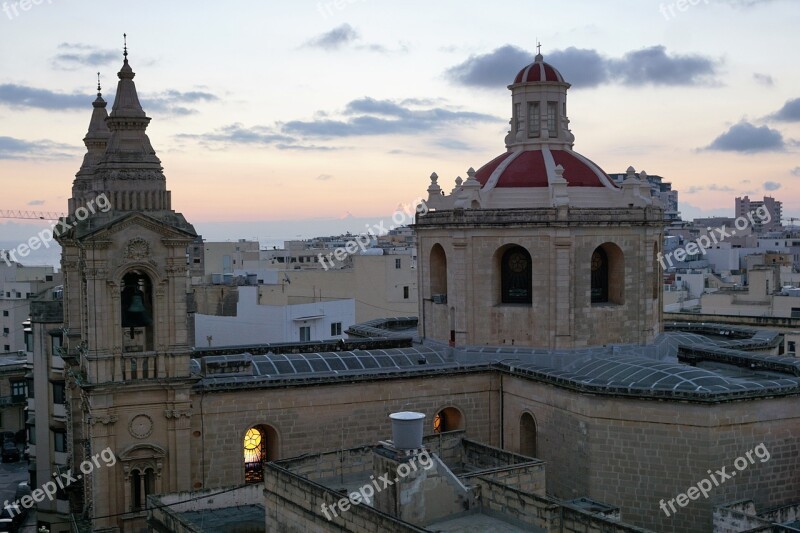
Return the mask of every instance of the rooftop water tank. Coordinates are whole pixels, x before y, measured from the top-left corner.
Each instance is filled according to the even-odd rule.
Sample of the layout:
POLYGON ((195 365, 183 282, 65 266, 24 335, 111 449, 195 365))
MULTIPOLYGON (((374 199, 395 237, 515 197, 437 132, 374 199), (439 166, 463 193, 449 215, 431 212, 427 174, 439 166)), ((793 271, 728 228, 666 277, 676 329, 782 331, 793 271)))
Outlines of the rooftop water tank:
POLYGON ((396 449, 405 450, 418 449, 422 447, 423 426, 424 424, 425 414, 416 412, 399 412, 390 414, 390 418, 392 422, 392 441, 396 449))

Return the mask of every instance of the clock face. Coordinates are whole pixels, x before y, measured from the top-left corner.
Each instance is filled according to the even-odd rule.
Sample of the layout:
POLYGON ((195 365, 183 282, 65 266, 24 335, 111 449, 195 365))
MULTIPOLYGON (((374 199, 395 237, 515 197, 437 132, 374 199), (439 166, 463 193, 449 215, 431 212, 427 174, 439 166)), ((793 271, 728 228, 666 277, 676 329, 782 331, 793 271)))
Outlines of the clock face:
POLYGON ((511 271, 519 273, 524 271, 527 268, 528 262, 527 258, 521 253, 517 252, 511 255, 509 259, 509 267, 511 271))
POLYGON ((244 438, 244 445, 245 449, 249 450, 253 450, 257 448, 260 444, 262 439, 261 434, 257 429, 251 428, 246 434, 244 438))
POLYGON ((601 257, 599 253, 595 252, 592 254, 591 265, 592 271, 595 271, 601 268, 603 262, 601 257))

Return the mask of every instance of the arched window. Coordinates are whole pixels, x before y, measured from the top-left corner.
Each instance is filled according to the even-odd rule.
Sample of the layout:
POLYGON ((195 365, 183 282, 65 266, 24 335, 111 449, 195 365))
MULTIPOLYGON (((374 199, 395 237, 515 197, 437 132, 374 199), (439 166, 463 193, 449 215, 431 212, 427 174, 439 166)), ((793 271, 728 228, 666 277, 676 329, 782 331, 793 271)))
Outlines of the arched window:
POLYGON ((515 245, 504 251, 500 261, 501 279, 501 302, 513 304, 532 304, 532 263, 530 254, 525 248, 515 245))
POLYGON ((592 253, 591 264, 591 303, 603 303, 608 302, 608 258, 606 253, 600 246, 592 253))
POLYGON ((142 508, 142 495, 141 478, 139 470, 134 470, 131 474, 130 478, 131 482, 131 488, 132 502, 133 510, 137 510, 142 508))
POLYGON ((136 511, 146 508, 147 500, 148 496, 155 493, 155 474, 153 468, 146 468, 140 467, 132 470, 130 475, 131 491, 132 510, 136 511))
POLYGON ((153 351, 154 342, 153 327, 153 303, 152 282, 146 273, 134 270, 124 276, 122 282, 123 287, 121 293, 121 323, 124 330, 124 351, 129 352, 153 351))
POLYGON ((431 249, 429 266, 430 278, 430 293, 434 303, 446 303, 447 287, 447 260, 445 252, 442 246, 437 243, 431 249))
POLYGON ((624 257, 620 248, 612 243, 604 243, 593 251, 590 262, 591 274, 591 303, 596 304, 608 303, 623 304, 624 272, 624 257))
POLYGON ((243 439, 243 455, 245 471, 245 483, 257 483, 263 481, 264 472, 263 467, 266 462, 277 459, 277 434, 274 429, 270 426, 261 425, 252 427, 247 430, 243 439))
POLYGON ((461 429, 464 427, 463 418, 461 411, 453 407, 447 407, 437 412, 433 420, 433 429, 434 433, 439 433, 461 429))
POLYGON ((526 412, 522 414, 520 421, 520 454, 532 457, 536 457, 537 435, 536 423, 532 415, 526 412))

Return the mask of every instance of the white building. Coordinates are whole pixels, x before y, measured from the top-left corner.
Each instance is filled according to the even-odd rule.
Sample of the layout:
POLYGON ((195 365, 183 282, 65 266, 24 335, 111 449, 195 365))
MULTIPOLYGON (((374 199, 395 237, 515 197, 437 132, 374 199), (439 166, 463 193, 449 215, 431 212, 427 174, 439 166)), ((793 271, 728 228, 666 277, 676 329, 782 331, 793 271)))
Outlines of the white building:
POLYGON ((25 266, 13 262, 10 267, 0 260, 0 336, 0 352, 7 352, 25 351, 25 344, 23 323, 28 319, 30 312, 30 302, 35 296, 53 288, 56 284, 61 283, 61 275, 55 272, 53 266, 25 266))
POLYGON ((239 290, 239 299, 236 317, 195 314, 195 346, 199 347, 310 341, 338 338, 344 338, 345 330, 355 323, 355 299, 334 300, 290 305, 262 305, 259 301, 259 286, 241 286, 239 290))

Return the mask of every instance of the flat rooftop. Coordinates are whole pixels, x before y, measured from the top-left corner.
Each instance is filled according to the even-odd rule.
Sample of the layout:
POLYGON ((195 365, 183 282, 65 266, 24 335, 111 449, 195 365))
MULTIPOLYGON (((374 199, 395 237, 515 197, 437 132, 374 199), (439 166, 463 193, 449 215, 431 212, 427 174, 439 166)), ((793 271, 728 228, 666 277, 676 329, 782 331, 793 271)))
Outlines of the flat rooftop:
POLYGON ((265 507, 258 504, 183 512, 179 513, 184 522, 191 525, 195 531, 213 533, 263 533, 265 529, 265 507))

